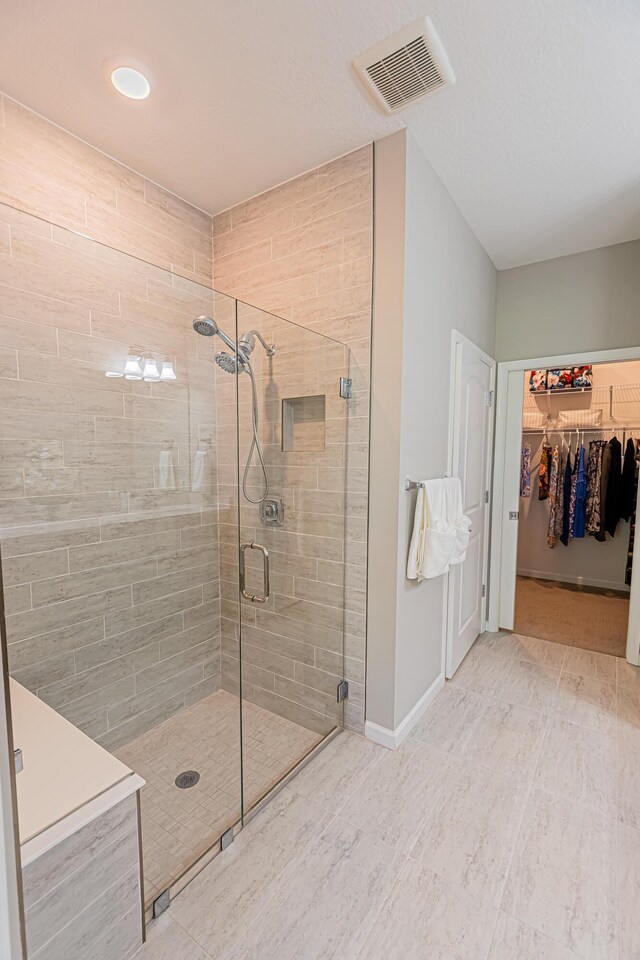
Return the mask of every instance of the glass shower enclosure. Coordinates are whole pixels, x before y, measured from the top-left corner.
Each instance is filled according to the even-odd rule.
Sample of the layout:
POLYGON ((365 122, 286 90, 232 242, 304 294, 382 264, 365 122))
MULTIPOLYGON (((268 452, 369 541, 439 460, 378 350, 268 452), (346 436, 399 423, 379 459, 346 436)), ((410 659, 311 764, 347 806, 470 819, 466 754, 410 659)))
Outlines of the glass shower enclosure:
POLYGON ((347 424, 348 349, 337 341, 214 291, 202 284, 15 209, 0 205, 0 226, 11 236, 0 274, 0 538, 9 668, 11 675, 146 779, 141 798, 145 899, 149 911, 166 890, 176 891, 216 853, 268 795, 342 725, 347 424))

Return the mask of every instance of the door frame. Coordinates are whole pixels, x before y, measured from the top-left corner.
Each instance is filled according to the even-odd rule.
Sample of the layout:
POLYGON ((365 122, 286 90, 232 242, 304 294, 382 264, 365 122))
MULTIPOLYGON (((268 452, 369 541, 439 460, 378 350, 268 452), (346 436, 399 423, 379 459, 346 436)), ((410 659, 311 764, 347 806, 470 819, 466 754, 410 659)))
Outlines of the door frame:
MULTIPOLYGON (((571 366, 587 363, 606 363, 629 360, 640 360, 640 346, 515 360, 499 362, 497 367, 496 443, 495 448, 492 506, 491 545, 489 581, 489 607, 487 629, 493 632, 499 630, 500 590, 505 577, 516 577, 517 569, 503 569, 503 546, 502 541, 505 528, 505 505, 508 496, 507 492, 508 476, 513 472, 515 451, 508 451, 506 447, 506 433, 509 414, 513 415, 513 407, 508 404, 507 389, 509 375, 513 372, 523 372, 530 369, 571 366)), ((626 657, 627 661, 635 665, 640 665, 640 576, 633 576, 631 585, 626 657)), ((521 420, 524 398, 522 394, 520 414, 521 420)))
MULTIPOLYGON (((450 380, 447 475, 453 477, 456 446, 459 438, 460 422, 460 411, 456 401, 460 379, 459 347, 464 346, 474 352, 490 369, 490 389, 494 399, 489 406, 490 412, 486 451, 486 489, 489 493, 489 502, 485 511, 482 567, 483 571, 483 582, 489 589, 489 568, 491 521, 492 457, 494 444, 496 377, 497 362, 463 334, 454 328, 451 334, 450 380)), ((442 652, 442 671, 446 677, 448 657, 453 641, 454 615, 453 604, 454 596, 452 575, 450 571, 446 578, 446 589, 444 609, 444 622, 442 652)), ((487 628, 487 606, 486 597, 483 603, 481 598, 481 633, 487 628)))

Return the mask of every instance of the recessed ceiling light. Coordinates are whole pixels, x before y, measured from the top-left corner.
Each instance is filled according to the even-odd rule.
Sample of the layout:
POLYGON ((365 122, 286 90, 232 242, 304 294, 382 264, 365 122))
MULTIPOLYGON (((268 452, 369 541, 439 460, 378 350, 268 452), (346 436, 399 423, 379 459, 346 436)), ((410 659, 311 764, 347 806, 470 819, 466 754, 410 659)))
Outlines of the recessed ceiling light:
POLYGON ((121 66, 113 70, 111 74, 111 82, 117 91, 128 98, 136 100, 142 100, 148 97, 151 89, 149 81, 140 71, 132 67, 121 66))

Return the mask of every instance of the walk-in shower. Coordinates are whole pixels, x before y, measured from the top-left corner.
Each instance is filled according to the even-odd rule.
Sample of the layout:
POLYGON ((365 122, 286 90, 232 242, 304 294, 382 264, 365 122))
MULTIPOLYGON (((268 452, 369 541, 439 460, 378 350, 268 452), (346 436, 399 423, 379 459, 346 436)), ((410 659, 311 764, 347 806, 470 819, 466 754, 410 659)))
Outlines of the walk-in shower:
MULTIPOLYGON (((206 286, 0 203, 0 235, 12 238, 3 255, 6 269, 0 289, 0 316, 12 318, 4 332, 16 361, 0 370, 0 540, 8 661, 13 677, 146 779, 141 799, 146 901, 149 909, 170 888, 174 893, 294 768, 342 725, 345 627, 344 572, 358 570, 346 542, 347 403, 340 395, 340 378, 349 376, 349 352, 343 344, 214 291, 206 286), (176 379, 127 379, 124 370, 130 355, 172 365, 176 379), (262 603, 263 564, 258 550, 244 550, 247 599, 240 594, 241 547, 253 542, 269 550, 270 596, 262 603), (268 481, 285 506, 284 523, 272 523, 264 504, 268 481)), ((364 622, 349 611, 349 643, 361 643, 364 622)))
POLYGON ((259 413, 256 383, 250 357, 255 347, 256 337, 264 347, 267 357, 273 357, 276 352, 275 344, 268 344, 260 332, 256 330, 252 330, 241 337, 237 346, 212 318, 203 315, 196 318, 193 323, 194 330, 202 336, 219 336, 233 352, 232 356, 223 350, 215 354, 214 360, 223 371, 236 375, 246 372, 250 377, 252 394, 251 409, 252 439, 244 470, 242 484, 243 495, 250 503, 259 504, 265 501, 269 494, 269 479, 259 438, 259 413), (248 474, 253 461, 254 452, 257 453, 262 475, 262 495, 254 499, 248 492, 248 474))

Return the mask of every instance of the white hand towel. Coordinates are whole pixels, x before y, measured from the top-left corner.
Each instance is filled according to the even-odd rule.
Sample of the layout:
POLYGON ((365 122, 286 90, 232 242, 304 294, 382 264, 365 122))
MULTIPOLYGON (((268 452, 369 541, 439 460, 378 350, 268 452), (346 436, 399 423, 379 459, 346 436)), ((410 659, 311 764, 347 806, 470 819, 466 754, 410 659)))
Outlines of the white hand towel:
POLYGON ((450 564, 462 563, 466 558, 466 552, 470 537, 471 521, 463 512, 462 490, 459 478, 450 478, 446 480, 447 488, 447 516, 455 531, 456 536, 455 543, 450 559, 450 564))
POLYGON ((453 552, 450 558, 450 564, 455 565, 465 561, 468 544, 470 539, 471 521, 468 516, 462 515, 460 519, 456 523, 456 540, 453 552))
POLYGON ((444 478, 424 481, 418 489, 413 529, 407 565, 407 578, 420 581, 437 577, 448 573, 451 564, 463 562, 466 556, 471 520, 462 513, 462 493, 459 478, 444 478))
POLYGON ((455 543, 455 534, 447 518, 446 488, 443 481, 437 480, 424 481, 418 488, 413 531, 407 567, 407 578, 420 581, 440 576, 449 570, 449 559, 455 543))
POLYGON ((175 488, 175 474, 172 451, 168 449, 166 450, 161 450, 159 458, 159 487, 163 489, 171 489, 175 488))
POLYGON ((205 469, 207 457, 207 452, 198 450, 195 454, 192 481, 192 491, 197 491, 202 490, 205 485, 205 469))
POLYGON ((425 492, 427 503, 427 529, 425 539, 425 549, 421 567, 422 576, 426 579, 431 579, 447 573, 449 569, 450 558, 455 547, 456 533, 450 518, 450 502, 451 496, 446 479, 433 479, 425 482, 425 492))
POLYGON ((417 495, 415 508, 413 529, 408 558, 407 571, 407 578, 415 580, 416 579, 422 580, 424 578, 419 574, 422 564, 422 559, 424 555, 424 541, 427 522, 426 503, 426 499, 424 487, 420 486, 417 490, 417 495))

